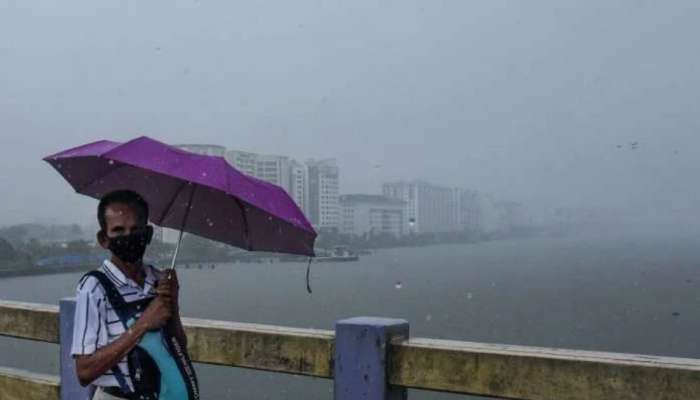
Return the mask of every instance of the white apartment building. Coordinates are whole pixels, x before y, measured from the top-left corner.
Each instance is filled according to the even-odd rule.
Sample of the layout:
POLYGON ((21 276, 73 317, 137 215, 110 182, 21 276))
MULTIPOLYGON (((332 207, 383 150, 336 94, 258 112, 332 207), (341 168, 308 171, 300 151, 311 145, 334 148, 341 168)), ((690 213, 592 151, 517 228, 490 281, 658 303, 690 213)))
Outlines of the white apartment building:
POLYGON ((265 155, 249 152, 234 150, 226 152, 225 158, 229 163, 244 174, 272 183, 283 188, 293 199, 302 211, 308 215, 308 175, 306 166, 286 156, 272 155, 265 155))
POLYGON ((290 169, 290 186, 288 192, 293 199, 306 215, 308 215, 309 194, 308 175, 308 169, 306 165, 292 159, 290 169))
POLYGON ((426 182, 414 180, 415 181, 402 181, 386 183, 383 186, 383 194, 387 197, 404 201, 404 217, 407 227, 407 233, 433 233, 454 231, 453 213, 450 208, 453 193, 452 189, 431 184, 426 182))
POLYGON ((281 187, 290 194, 291 191, 290 183, 291 175, 291 162, 288 157, 273 155, 259 155, 256 161, 256 172, 255 176, 260 179, 274 184, 281 187))
POLYGON ((479 228, 479 216, 478 193, 473 190, 461 188, 452 188, 449 209, 451 214, 452 230, 458 232, 476 232, 479 228))
POLYGON ((310 160, 306 162, 308 174, 308 216, 312 224, 320 230, 339 230, 340 226, 339 183, 339 169, 335 159, 327 159, 323 160, 310 160))
POLYGON ((370 236, 384 234, 389 234, 395 237, 403 236, 405 232, 405 220, 403 216, 404 208, 404 201, 390 198, 379 195, 353 194, 340 196, 341 216, 341 222, 340 229, 342 233, 350 235, 361 236, 370 236))
POLYGON ((250 176, 256 176, 257 172, 257 159, 259 155, 255 153, 233 150, 225 152, 225 158, 227 162, 233 166, 238 170, 243 173, 250 176))

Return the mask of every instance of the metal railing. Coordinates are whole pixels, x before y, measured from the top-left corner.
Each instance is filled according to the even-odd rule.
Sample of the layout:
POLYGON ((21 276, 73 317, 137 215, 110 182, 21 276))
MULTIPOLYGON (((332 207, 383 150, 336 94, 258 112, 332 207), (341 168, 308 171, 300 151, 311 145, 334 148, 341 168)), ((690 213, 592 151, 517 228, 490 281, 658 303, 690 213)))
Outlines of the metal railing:
MULTIPOLYGON (((405 320, 362 317, 338 321, 334 331, 318 330, 185 318, 183 322, 187 331, 190 355, 195 362, 334 379, 334 400, 402 398, 408 388, 526 400, 623 400, 654 399, 675 400, 700 398, 700 360, 677 358, 503 345, 414 338, 409 338, 409 325, 405 320)), ((60 306, 0 301, 0 335, 60 344, 61 348, 60 378, 0 367, 0 400, 58 399, 63 400, 84 398, 86 391, 78 385, 69 352, 75 303, 72 299, 61 300, 60 306)))

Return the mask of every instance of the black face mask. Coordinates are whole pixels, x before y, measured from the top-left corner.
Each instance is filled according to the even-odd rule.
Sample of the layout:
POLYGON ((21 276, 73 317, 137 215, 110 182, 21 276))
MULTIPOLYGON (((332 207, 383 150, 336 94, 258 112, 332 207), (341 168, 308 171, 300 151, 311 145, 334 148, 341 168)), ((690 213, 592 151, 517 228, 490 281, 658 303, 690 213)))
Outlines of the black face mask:
POLYGON ((134 263, 140 261, 143 257, 147 246, 150 242, 150 229, 135 232, 128 235, 115 237, 109 237, 109 250, 117 257, 121 260, 128 263, 134 263))

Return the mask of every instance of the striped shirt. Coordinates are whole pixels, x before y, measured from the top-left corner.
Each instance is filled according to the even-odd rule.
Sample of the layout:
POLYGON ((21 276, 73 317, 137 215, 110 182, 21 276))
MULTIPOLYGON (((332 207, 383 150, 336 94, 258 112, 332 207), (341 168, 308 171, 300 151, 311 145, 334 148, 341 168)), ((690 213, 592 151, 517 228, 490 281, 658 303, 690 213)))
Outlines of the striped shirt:
MULTIPOLYGON (((96 278, 89 276, 80 280, 77 290, 76 309, 74 320, 74 327, 71 354, 75 356, 80 355, 89 355, 119 338, 125 331, 124 326, 111 306, 102 287, 96 278)), ((102 272, 112 281, 119 292, 127 303, 153 297, 155 296, 155 285, 161 272, 151 265, 144 266, 146 274, 145 281, 143 288, 129 278, 115 265, 110 260, 106 260, 98 270, 102 272)), ((103 387, 119 385, 111 370, 95 380, 92 384, 103 387)), ((132 388, 126 359, 122 359, 119 364, 120 369, 126 378, 127 383, 132 388)))

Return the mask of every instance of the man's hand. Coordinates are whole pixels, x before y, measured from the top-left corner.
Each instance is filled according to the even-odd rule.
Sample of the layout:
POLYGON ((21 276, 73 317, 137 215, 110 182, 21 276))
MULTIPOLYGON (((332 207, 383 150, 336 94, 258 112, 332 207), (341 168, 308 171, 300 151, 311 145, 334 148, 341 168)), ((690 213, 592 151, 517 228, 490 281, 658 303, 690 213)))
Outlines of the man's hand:
POLYGON ((146 330, 151 330, 158 329, 166 325, 172 316, 172 302, 169 296, 163 295, 158 295, 148 306, 137 322, 143 324, 146 330))
POLYGON ((160 298, 160 296, 170 299, 173 310, 179 310, 179 283, 176 271, 171 269, 163 272, 163 277, 157 282, 156 292, 160 298))
POLYGON ((162 273, 162 277, 158 282, 156 290, 158 297, 162 297, 170 300, 172 315, 171 319, 167 323, 166 328, 172 335, 176 337, 182 346, 186 348, 187 344, 187 338, 179 314, 179 283, 176 271, 172 269, 169 269, 162 273))

